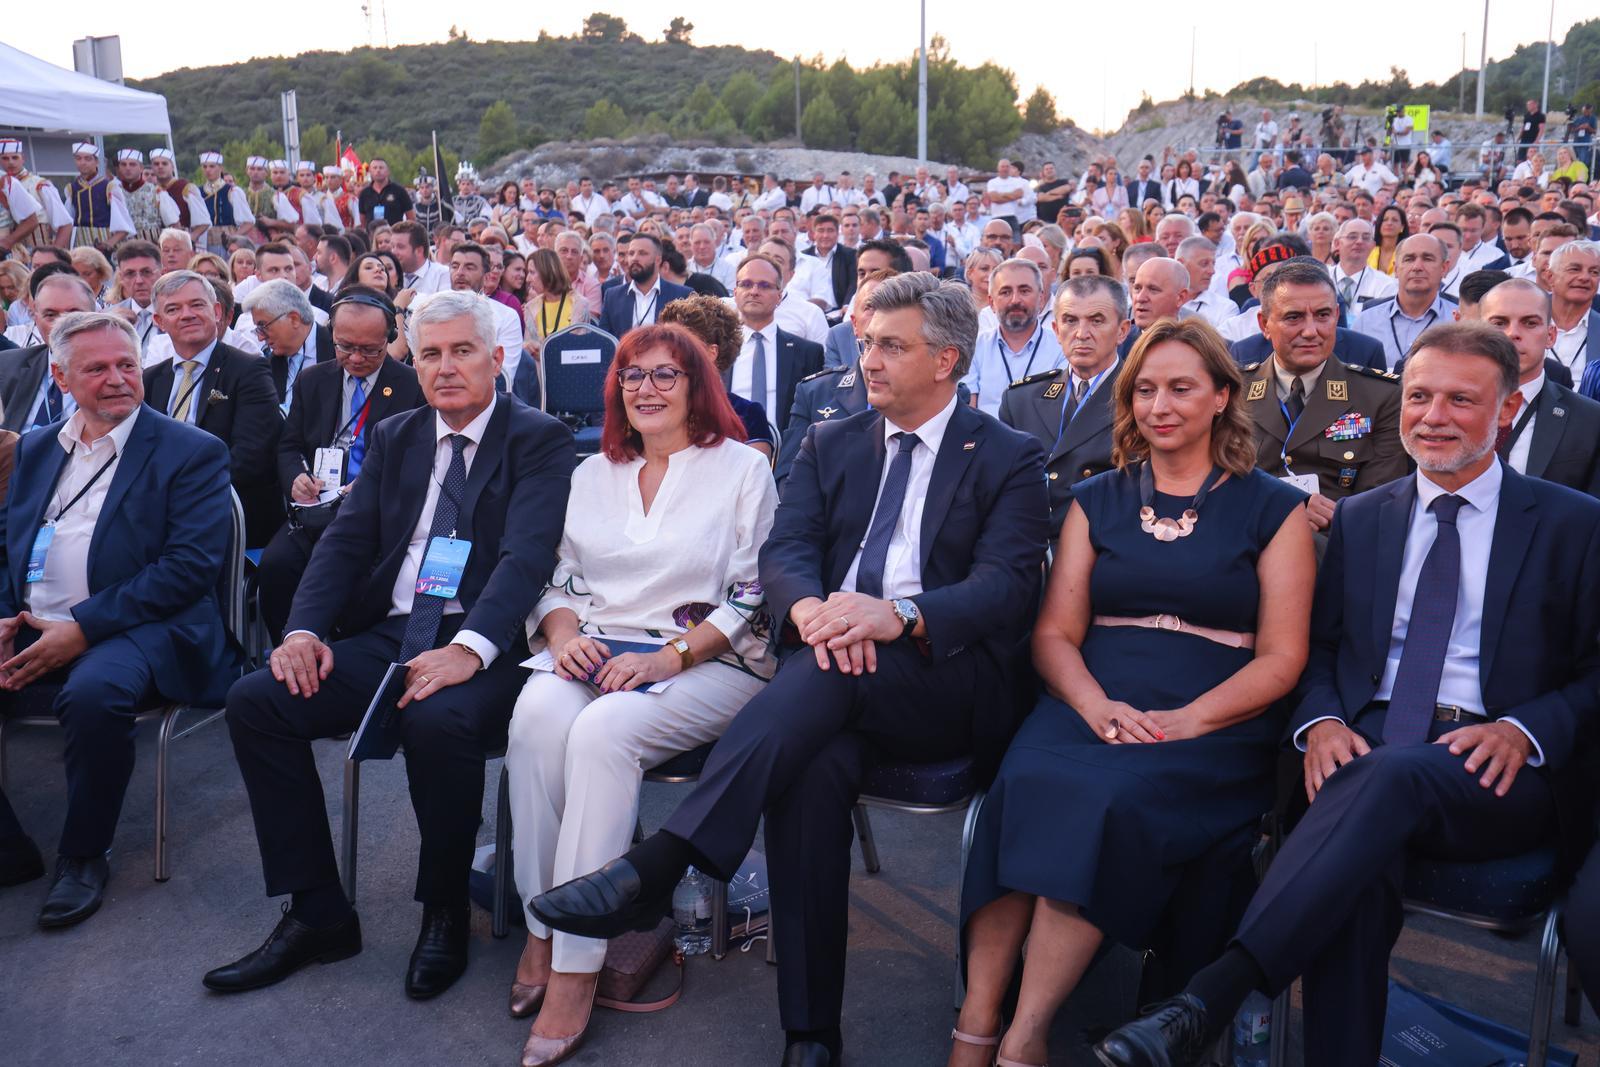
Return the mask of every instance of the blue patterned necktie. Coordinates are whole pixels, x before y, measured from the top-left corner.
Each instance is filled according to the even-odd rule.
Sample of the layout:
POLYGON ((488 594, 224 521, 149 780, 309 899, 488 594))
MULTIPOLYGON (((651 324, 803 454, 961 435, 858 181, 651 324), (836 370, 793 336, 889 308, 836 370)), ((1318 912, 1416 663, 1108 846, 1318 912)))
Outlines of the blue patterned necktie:
POLYGON ((768 407, 768 383, 767 364, 764 339, 761 333, 757 332, 753 334, 754 346, 752 365, 752 380, 750 400, 763 406, 764 409, 768 407))
POLYGON ((347 417, 349 421, 351 438, 347 459, 348 478, 353 481, 359 473, 365 451, 364 428, 360 414, 366 403, 364 380, 354 377, 350 408, 347 417))
MULTIPOLYGON (((456 531, 458 515, 466 485, 464 450, 469 441, 465 436, 454 434, 447 437, 453 451, 452 459, 437 499, 428 539, 429 546, 434 538, 453 537, 456 531)), ((399 656, 399 662, 407 662, 422 652, 432 648, 436 640, 446 601, 440 596, 414 594, 412 609, 406 626, 399 656)))
POLYGON ((898 441, 898 450, 892 459, 863 547, 856 579, 856 591, 872 597, 882 597, 884 573, 889 545, 900 518, 909 479, 912 454, 920 439, 913 433, 900 432, 891 436, 898 441))
POLYGON ((1459 588, 1461 547, 1457 516, 1466 499, 1452 494, 1436 498, 1429 507, 1437 522, 1437 535, 1423 562, 1415 589, 1404 644, 1382 733, 1384 744, 1406 745, 1426 742, 1430 731, 1456 611, 1459 588))
POLYGON ((39 405, 38 412, 32 427, 36 428, 49 425, 61 417, 64 400, 62 393, 52 376, 48 381, 44 402, 39 405))

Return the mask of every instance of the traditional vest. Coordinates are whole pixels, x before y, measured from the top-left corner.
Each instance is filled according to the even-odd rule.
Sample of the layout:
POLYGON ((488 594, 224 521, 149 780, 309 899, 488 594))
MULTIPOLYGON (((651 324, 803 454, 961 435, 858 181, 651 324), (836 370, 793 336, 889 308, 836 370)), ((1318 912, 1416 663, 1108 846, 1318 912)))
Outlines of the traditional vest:
POLYGON ((68 187, 74 224, 78 227, 109 229, 111 222, 110 190, 111 180, 108 176, 100 175, 86 182, 81 176, 73 180, 68 187))
POLYGON ((488 201, 482 195, 474 194, 469 196, 456 196, 452 203, 455 222, 459 225, 465 226, 474 219, 486 215, 488 210, 488 201))
POLYGON ((218 180, 214 186, 209 182, 202 187, 202 194, 208 211, 215 225, 221 227, 232 227, 237 225, 231 200, 231 192, 234 187, 229 183, 218 180))
POLYGON ((355 198, 347 191, 342 191, 334 197, 334 202, 343 225, 347 228, 353 227, 355 223, 352 211, 351 204, 355 198))
POLYGON ((191 211, 186 198, 186 194, 189 184, 186 180, 175 176, 164 188, 176 203, 179 213, 179 225, 186 229, 191 226, 191 211))
POLYGON ((10 209, 9 198, 6 194, 5 182, 0 180, 0 235, 9 234, 16 226, 16 220, 10 209))
POLYGON ((44 177, 30 173, 25 168, 14 180, 30 193, 40 205, 38 223, 31 238, 36 245, 47 245, 53 241, 54 229, 51 225, 44 188, 51 185, 44 177))
POLYGON ((300 211, 305 190, 297 185, 292 185, 283 191, 291 204, 297 212, 300 211))
POLYGON ((259 190, 248 186, 245 190, 247 202, 253 215, 258 219, 274 219, 278 217, 275 206, 276 190, 269 185, 264 185, 259 190))
POLYGON ((146 236, 153 236, 159 233, 162 226, 159 208, 159 191, 154 183, 142 181, 131 189, 124 183, 125 199, 136 233, 146 236))

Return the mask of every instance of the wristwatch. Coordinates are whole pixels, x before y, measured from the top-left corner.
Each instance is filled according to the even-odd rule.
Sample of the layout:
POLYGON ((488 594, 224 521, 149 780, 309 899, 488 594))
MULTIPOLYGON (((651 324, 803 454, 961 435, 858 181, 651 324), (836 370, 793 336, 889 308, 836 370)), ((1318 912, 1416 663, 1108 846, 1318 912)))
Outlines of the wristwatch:
POLYGON ((677 651, 680 657, 683 670, 687 670, 695 664, 695 656, 688 643, 684 638, 680 637, 669 642, 669 647, 677 651))
POLYGON ((893 610, 902 623, 903 627, 902 637, 910 637, 920 618, 920 613, 916 604, 910 598, 899 598, 892 601, 893 610))

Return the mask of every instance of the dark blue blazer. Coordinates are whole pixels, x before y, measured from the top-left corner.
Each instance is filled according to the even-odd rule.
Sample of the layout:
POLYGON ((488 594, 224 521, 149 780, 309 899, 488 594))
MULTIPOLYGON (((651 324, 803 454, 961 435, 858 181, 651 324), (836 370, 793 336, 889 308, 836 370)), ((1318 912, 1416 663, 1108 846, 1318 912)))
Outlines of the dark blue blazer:
MULTIPOLYGON (((159 693, 169 700, 218 706, 238 672, 216 596, 229 549, 231 518, 228 446, 210 434, 142 405, 112 479, 91 539, 88 557, 89 598, 71 610, 91 646, 121 635, 133 642, 150 663, 159 693)), ((27 560, 68 457, 57 437, 62 421, 25 436, 18 444, 9 495, 0 514, 0 543, 5 554, 0 573, 0 617, 13 618, 23 606, 27 560)))
MULTIPOLYGON (((1037 441, 966 404, 957 403, 933 466, 920 527, 922 592, 913 598, 925 622, 931 657, 938 659, 970 650, 991 661, 999 679, 1009 678, 1017 647, 1031 627, 1048 531, 1049 506, 1043 471, 1044 453, 1037 441)), ((886 459, 882 412, 868 410, 844 419, 815 423, 807 432, 789 474, 769 537, 759 552, 759 571, 773 617, 786 621, 793 604, 805 597, 825 598, 840 589, 868 529, 886 459)), ((974 744, 980 765, 994 767, 1014 730, 1017 710, 999 698, 988 706, 973 709, 974 744)))
MULTIPOLYGON (((457 537, 473 542, 457 598, 467 613, 462 627, 482 634, 504 653, 521 639, 525 619, 553 573, 575 455, 571 432, 561 422, 501 393, 469 469, 457 537)), ((286 630, 305 629, 325 639, 336 630, 348 635, 381 623, 389 613, 394 585, 422 511, 436 453, 435 410, 426 406, 385 418, 375 429, 359 478, 314 551, 294 598, 286 630)))
MULTIPOLYGON (((1333 357, 1345 363, 1365 367, 1382 372, 1388 370, 1382 345, 1376 339, 1356 331, 1339 327, 1337 331, 1333 357)), ((1241 366, 1249 366, 1261 363, 1272 355, 1272 347, 1265 335, 1259 333, 1230 344, 1230 353, 1241 366)))
MULTIPOLYGON (((1480 677, 1485 708, 1493 718, 1515 717, 1533 733, 1553 770, 1573 755, 1576 737, 1600 712, 1600 502, 1562 485, 1523 476, 1502 463, 1503 479, 1489 562, 1481 635, 1480 677)), ((1338 503, 1317 583, 1312 620, 1310 657, 1300 683, 1293 732, 1320 716, 1337 715, 1351 723, 1375 695, 1387 660, 1405 542, 1416 497, 1416 475, 1410 475, 1338 503)))
MULTIPOLYGON (((634 310, 631 284, 621 284, 603 291, 601 312, 598 324, 601 328, 620 340, 626 332, 634 327, 634 310)), ((661 308, 675 300, 695 295, 692 289, 662 279, 651 322, 658 320, 661 308)))

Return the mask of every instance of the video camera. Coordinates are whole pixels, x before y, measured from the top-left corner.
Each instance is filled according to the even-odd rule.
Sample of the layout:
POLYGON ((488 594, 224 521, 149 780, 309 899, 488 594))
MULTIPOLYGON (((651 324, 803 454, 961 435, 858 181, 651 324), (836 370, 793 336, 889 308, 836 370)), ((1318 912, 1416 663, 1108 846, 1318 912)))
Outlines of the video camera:
POLYGON ((1214 148, 1224 148, 1231 123, 1230 113, 1224 112, 1217 120, 1214 148))
POLYGON ((1398 106, 1391 104, 1386 107, 1384 115, 1384 128, 1386 134, 1392 134, 1393 127, 1400 110, 1398 106))

